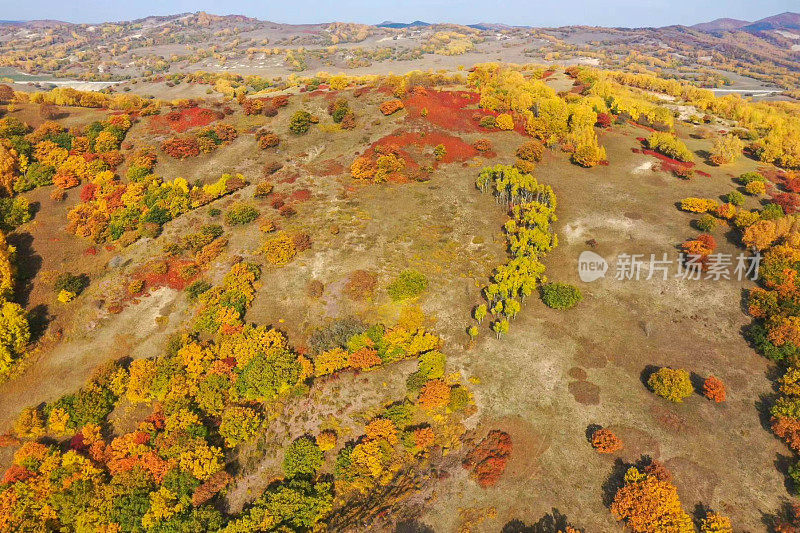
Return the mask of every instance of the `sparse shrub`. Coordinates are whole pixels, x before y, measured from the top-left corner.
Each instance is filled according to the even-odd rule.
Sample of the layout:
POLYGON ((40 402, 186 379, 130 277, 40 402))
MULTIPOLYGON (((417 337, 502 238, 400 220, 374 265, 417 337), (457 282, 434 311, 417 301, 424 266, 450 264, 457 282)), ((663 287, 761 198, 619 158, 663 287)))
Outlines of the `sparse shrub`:
POLYGON ((726 202, 731 204, 735 206, 740 206, 744 204, 745 200, 745 196, 741 192, 737 191, 732 191, 725 196, 726 202))
POLYGON ((388 292, 393 301, 400 301, 417 296, 425 291, 428 285, 428 279, 422 274, 413 270, 404 270, 388 287, 388 292))
POLYGON ((265 198, 271 194, 274 187, 271 182, 267 181, 261 181, 256 185, 256 189, 253 195, 256 198, 265 198))
POLYGON ((442 160, 446 154, 446 147, 442 144, 440 144, 435 147, 433 151, 434 157, 437 160, 442 160))
POLYGON ((334 321, 328 325, 317 329, 310 335, 309 344, 315 353, 319 353, 331 350, 335 348, 345 348, 349 339, 364 332, 367 328, 365 324, 359 320, 354 318, 343 318, 334 321))
POLYGON ((716 228, 717 224, 717 219, 713 216, 709 214, 705 214, 696 221, 696 226, 700 231, 707 232, 711 232, 716 228))
POLYGON ((648 380, 648 385, 654 393, 666 399, 676 403, 680 403, 694 392, 689 373, 685 370, 681 369, 673 369, 666 367, 662 367, 651 375, 648 380))
POLYGON ((561 310, 565 310, 573 308, 581 301, 583 297, 579 288, 571 285, 559 283, 550 283, 542 287, 541 297, 543 302, 549 307, 561 310))
POLYGON ((255 220, 259 215, 258 209, 248 204, 238 203, 230 207, 225 214, 225 222, 229 225, 242 225, 247 224, 255 220))
POLYGON ((473 143, 473 146, 477 151, 482 152, 488 151, 492 149, 492 144, 490 140, 486 139, 479 139, 473 143))
POLYGON ((289 127, 291 132, 299 135, 308 132, 312 123, 312 118, 310 113, 304 110, 298 110, 292 117, 289 127))
POLYGON ((160 145, 163 152, 172 157, 178 159, 184 159, 197 156, 200 154, 200 146, 197 139, 193 137, 186 138, 175 138, 166 140, 160 145))
POLYGON ((544 146, 539 140, 531 140, 521 145, 516 152, 516 156, 520 159, 532 162, 540 162, 544 153, 544 146))
POLYGON ((354 301, 361 301, 369 299, 372 297, 377 284, 377 279, 374 273, 363 270, 356 270, 352 272, 344 289, 347 296, 354 301))
POLYGON ((494 129, 496 126, 496 120, 494 116, 490 115, 486 115, 481 118, 479 122, 480 126, 487 129, 494 129))
POLYGON ((132 296, 140 294, 144 291, 145 284, 144 280, 140 279, 133 279, 128 283, 127 287, 127 291, 128 295, 132 296))
POLYGON ((320 280, 311 280, 308 284, 306 289, 306 293, 309 298, 316 299, 320 298, 323 295, 325 286, 320 280))
POLYGON ((695 175, 695 171, 693 168, 678 166, 672 169, 673 175, 678 178, 688 180, 692 179, 695 175))
POLYGON ((279 145, 280 141, 279 137, 274 133, 270 131, 260 131, 256 135, 257 140, 259 148, 264 149, 275 147, 279 145))
POLYGON ((59 293, 62 291, 67 291, 72 293, 75 295, 79 295, 85 289, 89 282, 88 276, 84 275, 74 275, 70 273, 61 273, 56 279, 54 286, 55 292, 59 293))
POLYGON ((746 186, 753 182, 760 182, 765 183, 766 179, 763 175, 757 172, 748 172, 739 176, 738 180, 742 185, 746 186))
POLYGON ((282 266, 288 264, 294 258, 297 253, 293 240, 285 232, 281 231, 276 234, 276 236, 266 241, 262 249, 266 259, 272 264, 282 266))

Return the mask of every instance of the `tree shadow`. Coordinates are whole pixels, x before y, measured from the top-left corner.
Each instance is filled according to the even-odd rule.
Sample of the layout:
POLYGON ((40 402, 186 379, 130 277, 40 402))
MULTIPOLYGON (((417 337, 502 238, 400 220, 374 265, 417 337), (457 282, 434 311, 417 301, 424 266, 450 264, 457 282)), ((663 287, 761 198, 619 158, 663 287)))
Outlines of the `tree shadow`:
POLYGON ((701 394, 703 393, 704 386, 705 382, 705 378, 694 372, 690 372, 690 381, 696 393, 701 394))
POLYGON ((794 457, 777 453, 775 461, 773 463, 776 469, 784 478, 784 488, 791 494, 795 493, 797 487, 789 475, 789 468, 794 465, 795 461, 794 457))
POLYGON ((39 304, 27 312, 30 333, 31 335, 31 342, 35 342, 41 339, 46 331, 48 326, 52 320, 52 316, 50 315, 48 306, 44 304, 39 304))
POLYGON ((591 424, 589 425, 588 425, 585 432, 585 436, 588 442, 592 443, 592 439, 595 432, 603 428, 601 425, 597 424, 591 424))
MULTIPOLYGON (((749 315, 749 289, 742 288, 740 291, 740 308, 742 312, 749 315)), ((753 324, 748 324, 741 327, 741 332, 745 339, 747 339, 746 333, 753 324)), ((752 344, 748 339, 748 343, 752 344)))
POLYGON ((640 374, 640 380, 645 387, 649 390, 650 388, 648 382, 651 375, 658 371, 661 367, 654 365, 646 365, 640 374))
POLYGON ((33 241, 33 236, 29 233, 13 233, 8 236, 8 242, 16 248, 16 258, 15 263, 17 267, 17 278, 15 282, 14 300, 24 307, 28 307, 30 294, 33 288, 33 280, 41 269, 42 265, 42 258, 34 250, 32 245, 33 241))
POLYGON ((394 533, 434 533, 434 529, 428 525, 415 519, 409 519, 398 523, 395 527, 394 533))
POLYGON ((759 399, 754 403, 762 428, 772 433, 771 422, 772 416, 770 411, 776 400, 778 395, 774 393, 764 394, 759 395, 759 399))
POLYGON ((514 519, 505 524, 501 530, 502 533, 557 533, 565 531, 569 524, 566 516, 555 507, 547 514, 534 524, 530 525, 525 524, 522 520, 514 519))
POLYGON ((602 485, 602 499, 603 503, 606 507, 610 507, 616 494, 624 484, 624 477, 630 465, 627 464, 618 457, 615 461, 612 471, 602 485))

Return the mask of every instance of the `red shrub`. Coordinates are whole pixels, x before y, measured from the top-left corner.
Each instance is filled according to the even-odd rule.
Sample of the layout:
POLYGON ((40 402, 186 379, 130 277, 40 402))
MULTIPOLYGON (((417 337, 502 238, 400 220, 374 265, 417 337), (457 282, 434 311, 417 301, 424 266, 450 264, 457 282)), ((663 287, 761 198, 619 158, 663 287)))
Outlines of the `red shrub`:
POLYGON ((492 144, 490 140, 486 139, 479 139, 472 144, 474 148, 479 151, 486 151, 491 150, 492 144))
POLYGON ((776 436, 784 440, 789 447, 796 452, 800 452, 800 420, 788 417, 772 418, 772 429, 776 436))
POLYGON ((656 460, 652 460, 644 469, 645 473, 646 473, 655 477, 661 481, 668 482, 672 482, 672 473, 668 470, 664 464, 656 460))
POLYGON ((787 180, 785 184, 785 188, 789 191, 795 193, 800 193, 800 178, 792 178, 787 180))
POLYGON ((484 488, 495 485, 504 472, 512 450, 511 436, 501 430, 492 430, 473 450, 469 452, 462 463, 463 467, 471 470, 479 485, 484 488))
POLYGON ((608 128, 612 125, 613 121, 613 117, 609 114, 605 113, 598 113, 597 117, 596 126, 603 128, 608 128))
POLYGON ((592 435, 592 446, 600 453, 608 454, 616 452, 622 449, 623 443, 614 433, 607 429, 597 429, 592 435))
POLYGON ((179 159, 184 159, 190 157, 194 157, 200 155, 200 148, 197 139, 190 137, 188 138, 174 138, 166 140, 162 143, 161 148, 167 155, 179 159))
POLYGON ((703 393, 705 397, 718 403, 725 401, 726 397, 726 389, 724 383, 719 379, 712 375, 705 380, 703 387, 703 393))
POLYGON ((97 189, 97 185, 91 183, 87 183, 81 190, 80 197, 82 202, 88 202, 94 200, 96 196, 97 189))
POLYGON ((781 207, 786 214, 791 214, 796 212, 800 203, 796 194, 786 193, 781 193, 773 196, 773 201, 781 207))
POLYGON ((18 465, 12 465, 5 473, 0 481, 0 485, 10 484, 26 480, 35 474, 26 468, 26 467, 18 465))

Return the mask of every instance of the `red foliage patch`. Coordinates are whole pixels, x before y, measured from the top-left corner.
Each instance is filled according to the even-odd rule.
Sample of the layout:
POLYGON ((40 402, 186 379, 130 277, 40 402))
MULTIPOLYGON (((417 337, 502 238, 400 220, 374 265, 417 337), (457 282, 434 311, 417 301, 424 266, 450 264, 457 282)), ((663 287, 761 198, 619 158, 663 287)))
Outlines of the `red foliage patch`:
MULTIPOLYGON (((688 171, 694 169, 696 163, 679 161, 647 148, 637 149, 635 148, 631 150, 635 153, 640 153, 653 156, 661 161, 660 167, 662 171, 670 173, 680 174, 684 174, 688 171)), ((705 177, 710 177, 710 174, 699 170, 695 170, 696 173, 705 177)), ((644 144, 647 140, 642 137, 637 137, 638 141, 644 144)))
POLYGON ((796 213, 800 205, 800 197, 795 193, 800 192, 800 180, 795 172, 788 172, 771 167, 759 167, 758 172, 764 176, 771 183, 779 186, 789 192, 783 192, 777 187, 767 187, 767 193, 772 199, 776 203, 782 207, 787 214, 796 213))
POLYGON ((480 153, 475 147, 465 142, 460 138, 440 132, 429 132, 423 135, 417 132, 397 132, 377 140, 365 151, 364 156, 373 157, 377 153, 392 153, 406 161, 405 175, 413 174, 419 170, 420 165, 417 160, 425 155, 424 150, 441 145, 445 146, 445 155, 439 160, 431 160, 434 167, 441 163, 447 163, 462 162, 472 158, 480 153))
POLYGON ((5 473, 0 481, 0 484, 4 485, 24 481, 35 474, 22 465, 12 465, 5 473))
POLYGON ((222 118, 218 113, 210 109, 197 107, 191 107, 172 111, 164 115, 156 115, 151 117, 149 121, 149 127, 153 133, 166 133, 173 132, 182 133, 192 128, 205 126, 216 120, 222 118))
POLYGON ((461 465, 465 468, 471 470, 479 485, 484 488, 495 485, 504 472, 512 450, 511 436, 501 430, 492 430, 465 458, 461 465))
POLYGON ((307 189, 302 189, 293 192, 290 196, 291 200, 299 202, 308 201, 311 197, 311 192, 307 189))
POLYGON ((477 125, 480 118, 487 115, 495 116, 496 113, 481 109, 465 109, 469 106, 476 106, 480 100, 480 95, 474 92, 464 91, 452 91, 414 90, 403 100, 408 113, 407 118, 424 118, 432 124, 451 131, 470 132, 485 131, 477 125), (427 110, 427 116, 422 117, 423 110, 427 110))

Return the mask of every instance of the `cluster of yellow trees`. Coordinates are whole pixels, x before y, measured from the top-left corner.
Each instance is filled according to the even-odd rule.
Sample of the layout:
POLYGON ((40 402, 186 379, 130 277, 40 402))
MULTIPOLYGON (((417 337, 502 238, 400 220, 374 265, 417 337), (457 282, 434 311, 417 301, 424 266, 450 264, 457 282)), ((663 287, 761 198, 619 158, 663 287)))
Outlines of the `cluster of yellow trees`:
MULTIPOLYGON (((737 95, 717 97, 710 91, 672 80, 663 79, 649 74, 602 73, 593 70, 592 75, 602 78, 612 79, 620 84, 669 95, 696 107, 700 111, 715 115, 735 122, 746 131, 746 137, 750 141, 754 154, 762 161, 775 164, 787 168, 800 168, 800 102, 754 102, 737 95)), ((728 150, 730 146, 720 146, 720 152, 728 150)))
POLYGON ((15 363, 23 356, 24 352, 30 341, 30 331, 26 312, 20 305, 10 300, 13 295, 15 266, 14 265, 15 248, 8 244, 4 233, 0 230, 0 380, 10 373, 15 363))
POLYGON ((561 97, 541 79, 542 70, 527 71, 497 64, 482 64, 476 66, 468 78, 468 83, 480 93, 480 107, 489 110, 512 113, 524 122, 527 133, 549 145, 561 142, 570 149, 574 163, 587 167, 595 166, 607 159, 604 147, 600 146, 594 129, 598 112, 608 112, 603 100, 582 98, 574 94, 561 97))

